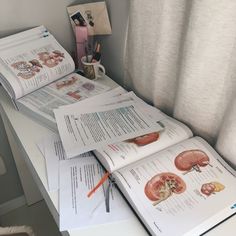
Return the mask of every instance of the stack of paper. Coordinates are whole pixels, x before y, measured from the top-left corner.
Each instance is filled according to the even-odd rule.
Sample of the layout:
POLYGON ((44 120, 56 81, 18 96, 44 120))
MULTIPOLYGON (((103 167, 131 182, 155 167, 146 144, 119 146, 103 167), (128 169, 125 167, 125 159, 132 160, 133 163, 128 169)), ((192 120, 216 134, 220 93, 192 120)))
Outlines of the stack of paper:
MULTIPOLYGON (((121 96, 116 98, 112 97, 105 98, 107 99, 98 99, 97 102, 89 106, 84 104, 90 99, 88 99, 82 103, 77 103, 67 106, 63 106, 58 109, 54 110, 54 112, 59 132, 66 154, 67 158, 72 158, 79 154, 89 151, 91 151, 103 146, 132 138, 156 131, 157 132, 163 129, 155 120, 146 115, 139 100, 133 100, 131 95, 130 97, 119 95, 121 96)), ((95 97, 99 98, 99 95, 95 97)))
POLYGON ((133 214, 125 201, 114 185, 110 188, 108 188, 109 180, 104 183, 103 187, 99 188, 93 196, 89 198, 87 196, 88 193, 102 177, 104 173, 104 170, 91 152, 82 154, 75 158, 69 160, 65 160, 65 153, 58 135, 50 135, 52 136, 45 137, 44 140, 39 142, 38 145, 45 158, 48 178, 48 185, 49 191, 54 191, 59 190, 60 230, 63 231, 71 229, 88 227, 88 226, 101 224, 129 219, 133 214), (106 191, 109 190, 109 206, 106 206, 106 191))

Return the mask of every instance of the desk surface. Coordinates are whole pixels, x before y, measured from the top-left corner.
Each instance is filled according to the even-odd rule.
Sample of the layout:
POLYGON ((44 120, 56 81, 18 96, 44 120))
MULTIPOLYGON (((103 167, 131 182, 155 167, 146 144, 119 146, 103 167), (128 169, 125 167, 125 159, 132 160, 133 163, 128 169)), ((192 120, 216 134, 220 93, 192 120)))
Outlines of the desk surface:
MULTIPOLYGON (((34 180, 35 181, 53 216, 57 223, 59 222, 58 205, 58 191, 50 192, 47 189, 47 179, 46 175, 45 162, 44 158, 36 146, 36 142, 41 139, 46 135, 52 132, 51 131, 18 112, 14 108, 10 100, 6 95, 4 90, 0 86, 0 102, 2 109, 2 111, 7 119, 8 124, 14 135, 14 137, 23 150, 25 155, 24 156, 25 160, 34 180)), ((68 231, 70 236, 82 236, 101 235, 106 236, 111 235, 116 236, 121 235, 125 236, 132 235, 141 236, 148 235, 144 228, 135 216, 133 218, 122 222, 112 223, 104 225, 96 226, 85 229, 80 229, 68 231)), ((234 216, 207 233, 206 236, 219 236, 224 234, 229 235, 235 235, 236 216, 234 216)), ((99 80, 103 84, 107 85, 113 88, 118 85, 107 77, 99 80)))

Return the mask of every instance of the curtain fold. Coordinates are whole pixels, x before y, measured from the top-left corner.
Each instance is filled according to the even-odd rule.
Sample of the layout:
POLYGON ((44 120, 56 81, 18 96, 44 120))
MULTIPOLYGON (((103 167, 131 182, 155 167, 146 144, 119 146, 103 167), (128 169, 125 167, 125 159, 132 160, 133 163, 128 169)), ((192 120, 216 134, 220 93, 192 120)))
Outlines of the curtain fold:
POLYGON ((125 75, 124 84, 146 100, 167 113, 182 121, 191 127, 195 134, 204 138, 215 146, 222 155, 236 165, 236 120, 236 90, 236 1, 232 0, 181 0, 177 1, 171 0, 130 0, 130 10, 125 59, 125 75))

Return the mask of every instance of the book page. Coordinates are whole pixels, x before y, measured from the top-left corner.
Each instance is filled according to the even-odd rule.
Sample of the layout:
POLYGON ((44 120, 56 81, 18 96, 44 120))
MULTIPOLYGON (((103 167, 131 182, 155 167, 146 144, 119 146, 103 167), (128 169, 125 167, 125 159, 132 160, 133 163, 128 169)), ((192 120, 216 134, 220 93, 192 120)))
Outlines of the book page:
MULTIPOLYGON (((45 137, 40 141, 37 144, 46 161, 46 166, 48 185, 48 190, 51 191, 55 191, 59 189, 59 162, 63 160, 66 160, 66 155, 59 136, 60 135, 54 134, 45 137)), ((88 152, 89 153, 84 153, 76 157, 77 158, 89 157, 93 156, 93 154, 88 152)))
POLYGON ((126 94, 128 92, 120 86, 118 86, 118 87, 102 93, 100 94, 85 100, 79 103, 75 103, 68 105, 64 106, 60 106, 60 109, 64 109, 64 111, 68 110, 69 111, 72 109, 83 109, 84 107, 93 106, 97 107, 98 106, 102 106, 107 105, 111 103, 116 103, 113 101, 119 100, 120 95, 126 94))
POLYGON ((232 207, 236 201, 236 184, 235 171, 225 164, 217 153, 201 138, 197 137, 189 139, 140 161, 132 164, 113 173, 119 187, 138 214, 141 219, 153 235, 161 235, 166 236, 173 235, 177 236, 184 235, 199 235, 229 216, 235 213, 236 209, 232 207))
POLYGON ((87 195, 95 186, 100 180, 104 174, 104 171, 94 156, 89 156, 82 158, 76 158, 60 162, 60 190, 59 194, 60 214, 60 231, 77 228, 84 228, 102 224, 107 224, 113 222, 124 221, 133 217, 133 213, 114 185, 107 180, 101 187, 100 186, 91 197, 87 197, 87 195), (111 184, 109 188, 107 184, 111 184))
POLYGON ((46 28, 42 25, 37 27, 36 27, 29 30, 25 30, 25 31, 14 34, 0 39, 0 50, 13 47, 14 46, 20 45, 23 43, 29 42, 33 40, 38 39, 41 37, 48 36, 49 34, 49 33, 46 28))
POLYGON ((84 110, 70 110, 58 109, 54 110, 60 136, 66 153, 68 158, 71 158, 79 154, 96 149, 99 147, 112 143, 124 140, 148 133, 162 130, 162 127, 143 113, 134 102, 124 102, 119 104, 95 107, 88 108, 84 110))
POLYGON ((23 105, 33 112, 55 123, 56 122, 54 116, 53 110, 61 106, 77 102, 103 93, 110 89, 109 87, 88 79, 82 76, 75 73, 69 75, 40 89, 21 98, 17 100, 17 104, 21 110, 22 105, 23 105))
POLYGON ((95 97, 92 97, 79 103, 75 103, 68 105, 64 106, 60 106, 60 109, 63 109, 65 113, 66 111, 70 112, 71 109, 79 110, 83 109, 88 106, 91 107, 103 106, 117 104, 124 102, 128 102, 131 101, 138 105, 143 112, 144 113, 152 119, 156 120, 157 121, 165 119, 168 116, 155 107, 152 106, 148 104, 138 97, 137 97, 133 91, 129 92, 128 92, 121 87, 120 86, 116 88, 104 93, 100 94, 95 97))
POLYGON ((94 150, 95 154, 106 169, 112 172, 133 162, 137 161, 163 149, 181 141, 190 138, 192 134, 191 130, 186 126, 176 120, 169 117, 161 120, 156 120, 164 129, 161 131, 148 134, 121 142, 113 144, 94 150))
POLYGON ((15 46, 3 48, 0 51, 0 67, 2 76, 6 85, 5 87, 11 87, 12 89, 7 89, 8 92, 12 90, 14 91, 14 94, 10 94, 13 98, 17 99, 31 92, 36 90, 41 87, 52 82, 53 81, 63 77, 68 74, 74 71, 75 67, 74 63, 71 57, 64 49, 56 40, 52 35, 48 34, 49 35, 43 35, 31 40, 15 46))

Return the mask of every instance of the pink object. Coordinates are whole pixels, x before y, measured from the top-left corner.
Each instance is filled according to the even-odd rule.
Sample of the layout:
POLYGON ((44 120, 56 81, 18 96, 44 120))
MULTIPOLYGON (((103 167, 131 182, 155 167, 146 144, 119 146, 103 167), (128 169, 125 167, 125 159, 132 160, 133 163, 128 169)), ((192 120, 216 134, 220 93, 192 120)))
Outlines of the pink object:
POLYGON ((82 68, 81 58, 86 55, 85 51, 85 47, 86 43, 88 40, 88 30, 86 26, 76 26, 75 29, 76 41, 77 51, 78 67, 79 69, 83 69, 82 68))
POLYGON ((181 152, 175 159, 174 163, 175 163, 176 168, 182 171, 186 171, 195 170, 199 172, 201 172, 201 171, 200 167, 204 167, 208 165, 209 165, 210 160, 207 154, 200 150, 197 149, 193 150, 189 150, 181 152))

